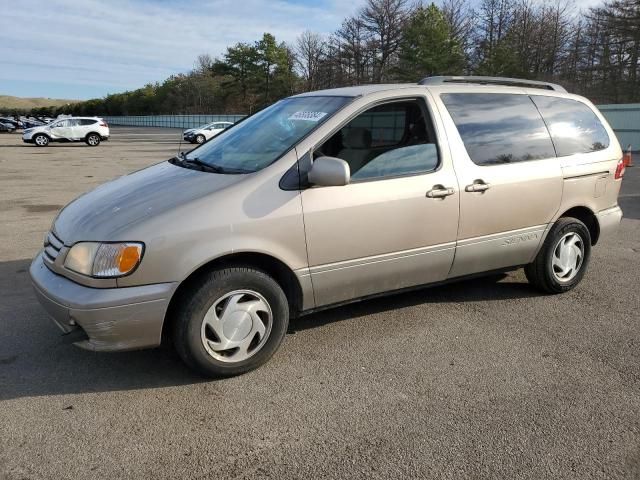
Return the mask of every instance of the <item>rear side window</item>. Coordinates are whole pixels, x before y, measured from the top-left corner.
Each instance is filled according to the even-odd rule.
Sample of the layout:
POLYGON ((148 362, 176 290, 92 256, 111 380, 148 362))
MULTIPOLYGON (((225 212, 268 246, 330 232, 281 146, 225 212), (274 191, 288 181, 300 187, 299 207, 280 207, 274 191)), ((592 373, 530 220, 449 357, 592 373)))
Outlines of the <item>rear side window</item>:
POLYGON ((531 96, 543 116, 551 134, 558 156, 566 156, 581 153, 588 153, 605 149, 609 146, 610 140, 605 128, 592 110, 586 105, 576 100, 546 96, 531 96))
POLYGON ((80 125, 85 126, 92 125, 98 122, 96 121, 98 120, 88 119, 80 119, 80 125))
POLYGON ((474 93, 454 93, 441 96, 459 132, 471 160, 478 165, 492 165, 551 158, 556 156, 549 133, 535 105, 527 95, 474 93))

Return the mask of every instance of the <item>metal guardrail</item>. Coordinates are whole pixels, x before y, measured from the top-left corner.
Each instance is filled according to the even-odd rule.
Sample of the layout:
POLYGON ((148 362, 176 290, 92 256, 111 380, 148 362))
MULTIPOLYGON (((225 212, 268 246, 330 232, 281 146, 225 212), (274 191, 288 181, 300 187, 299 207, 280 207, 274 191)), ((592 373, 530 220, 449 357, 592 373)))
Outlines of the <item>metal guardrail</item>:
POLYGON ((184 129, 197 127, 217 121, 237 122, 247 115, 149 115, 147 116, 102 116, 110 125, 150 127, 179 128, 184 129))

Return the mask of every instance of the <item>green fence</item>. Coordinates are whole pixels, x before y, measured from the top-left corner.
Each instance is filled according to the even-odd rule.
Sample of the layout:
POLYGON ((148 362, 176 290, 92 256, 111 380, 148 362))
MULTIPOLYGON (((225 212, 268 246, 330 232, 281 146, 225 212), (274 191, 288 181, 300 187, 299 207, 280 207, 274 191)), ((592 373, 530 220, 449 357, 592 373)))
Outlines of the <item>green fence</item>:
POLYGON ((236 122, 245 117, 245 115, 151 115, 147 116, 102 116, 110 125, 149 127, 182 128, 181 129, 197 127, 218 121, 236 122))
POLYGON ((605 117, 615 132, 622 147, 625 151, 630 145, 633 152, 640 152, 640 104, 615 104, 613 105, 599 105, 598 107, 605 117))

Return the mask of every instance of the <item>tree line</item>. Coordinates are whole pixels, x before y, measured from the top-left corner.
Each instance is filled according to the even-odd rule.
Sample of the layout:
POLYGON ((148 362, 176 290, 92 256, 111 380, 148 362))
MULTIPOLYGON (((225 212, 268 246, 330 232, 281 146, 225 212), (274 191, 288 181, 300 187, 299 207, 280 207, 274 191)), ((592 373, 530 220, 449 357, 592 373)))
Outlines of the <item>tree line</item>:
MULTIPOLYGON (((597 103, 640 102, 640 0, 604 0, 600 6, 579 11, 573 0, 482 0, 476 8, 471 8, 466 0, 442 0, 439 5, 432 3, 413 3, 409 0, 368 0, 357 14, 346 19, 330 36, 305 30, 292 45, 280 42, 269 32, 253 43, 238 43, 229 47, 222 56, 215 58, 208 54, 199 55, 191 71, 139 89, 87 101, 71 106, 72 113, 79 115, 111 115, 252 113, 283 97, 303 91, 372 83, 395 82, 415 82, 424 76, 464 74, 516 77, 558 82, 572 91, 586 96, 597 103)), ((60 109, 51 108, 33 111, 41 115, 62 113, 60 109)))

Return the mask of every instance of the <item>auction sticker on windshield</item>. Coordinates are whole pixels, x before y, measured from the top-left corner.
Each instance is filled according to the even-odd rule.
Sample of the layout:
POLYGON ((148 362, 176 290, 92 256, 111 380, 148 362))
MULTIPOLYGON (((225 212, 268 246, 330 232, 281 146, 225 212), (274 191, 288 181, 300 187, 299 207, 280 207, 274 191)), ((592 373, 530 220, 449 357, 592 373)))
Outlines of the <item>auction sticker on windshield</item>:
POLYGON ((292 114, 288 119, 293 121, 302 120, 317 122, 328 114, 325 112, 300 111, 299 111, 292 114))

